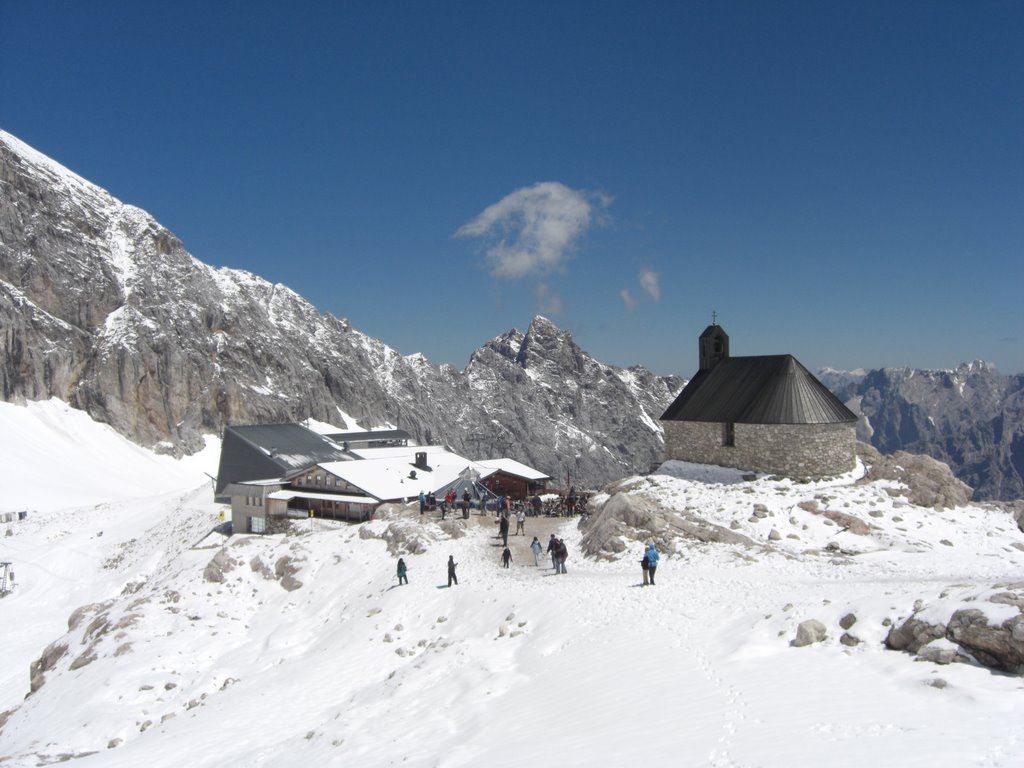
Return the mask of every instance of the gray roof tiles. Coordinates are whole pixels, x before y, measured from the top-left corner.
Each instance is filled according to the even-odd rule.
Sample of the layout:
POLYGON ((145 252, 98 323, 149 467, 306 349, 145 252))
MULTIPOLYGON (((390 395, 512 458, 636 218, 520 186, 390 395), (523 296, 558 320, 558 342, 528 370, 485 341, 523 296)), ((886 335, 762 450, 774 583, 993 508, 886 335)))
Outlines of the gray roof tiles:
POLYGON ((727 357, 709 369, 699 371, 662 416, 662 420, 762 424, 809 424, 842 423, 856 421, 856 417, 846 406, 791 355, 773 355, 769 356, 727 357))

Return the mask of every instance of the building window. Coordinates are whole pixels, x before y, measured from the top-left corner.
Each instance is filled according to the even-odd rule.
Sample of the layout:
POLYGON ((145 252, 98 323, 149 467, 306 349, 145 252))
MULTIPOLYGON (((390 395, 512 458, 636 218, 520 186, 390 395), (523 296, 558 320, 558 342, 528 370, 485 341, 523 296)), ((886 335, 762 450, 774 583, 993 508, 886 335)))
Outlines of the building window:
POLYGON ((723 446, 730 447, 735 447, 735 426, 732 422, 724 424, 723 439, 723 446))
POLYGON ((249 517, 249 524, 250 532, 255 533, 259 533, 261 534, 265 532, 265 518, 261 517, 249 517))

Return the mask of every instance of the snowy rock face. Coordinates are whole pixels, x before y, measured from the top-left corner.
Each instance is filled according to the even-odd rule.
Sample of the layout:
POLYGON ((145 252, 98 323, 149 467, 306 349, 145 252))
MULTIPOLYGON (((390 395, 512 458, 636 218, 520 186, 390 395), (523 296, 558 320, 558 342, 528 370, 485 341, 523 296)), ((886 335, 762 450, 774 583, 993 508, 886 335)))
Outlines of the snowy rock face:
POLYGON ((340 408, 367 428, 395 423, 421 442, 443 443, 480 459, 509 455, 560 479, 569 471, 576 484, 593 487, 647 468, 662 457, 663 439, 658 417, 686 382, 676 377, 658 377, 643 368, 620 369, 600 364, 574 344, 569 334, 538 316, 525 333, 514 330, 476 350, 464 372, 430 363, 419 355, 406 357, 329 314, 322 314, 290 289, 239 270, 215 269, 189 256, 181 242, 145 212, 122 203, 4 132, 0 134, 0 396, 5 402, 59 397, 139 443, 183 454, 199 449, 204 433, 220 434, 225 425, 314 419, 338 424, 340 408))
POLYGON ((947 663, 972 659, 984 666, 1015 674, 1024 673, 1024 582, 997 585, 981 591, 968 589, 948 590, 930 605, 923 605, 901 624, 892 628, 885 641, 889 648, 916 653, 919 660, 947 663))
POLYGON ((960 365, 956 370, 923 371, 906 368, 888 368, 857 375, 823 374, 822 379, 859 417, 858 439, 871 444, 886 455, 899 451, 928 455, 951 466, 958 477, 973 489, 977 499, 1010 500, 1024 497, 1024 464, 1021 447, 1024 443, 1024 375, 1002 375, 984 361, 960 365))

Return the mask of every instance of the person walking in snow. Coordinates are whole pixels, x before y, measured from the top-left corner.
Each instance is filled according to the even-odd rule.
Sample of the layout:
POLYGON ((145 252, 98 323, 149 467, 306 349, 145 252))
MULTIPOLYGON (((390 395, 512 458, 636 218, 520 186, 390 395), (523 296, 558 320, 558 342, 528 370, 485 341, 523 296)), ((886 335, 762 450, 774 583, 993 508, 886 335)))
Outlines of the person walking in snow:
POLYGON ((649 563, 646 548, 640 562, 642 570, 642 578, 643 576, 642 586, 647 586, 649 583, 649 563))
POLYGON ((551 534, 546 551, 551 557, 553 570, 557 573, 558 571, 558 551, 557 540, 554 534, 551 534))
POLYGON ((655 573, 659 559, 659 555, 653 542, 648 544, 645 555, 648 565, 649 582, 651 586, 655 584, 655 573))
POLYGON ((503 546, 507 547, 508 542, 507 542, 509 530, 509 521, 507 515, 503 514, 500 519, 499 526, 500 535, 503 542, 503 546))
POLYGON ((531 503, 533 511, 533 516, 540 516, 542 512, 542 508, 543 502, 539 495, 535 494, 531 499, 531 503))
POLYGON ((521 508, 516 511, 516 520, 517 526, 515 534, 517 536, 521 534, 525 536, 525 520, 526 518, 525 511, 521 508))
POLYGON ((501 558, 502 566, 505 568, 509 568, 509 566, 512 561, 512 556, 509 548, 506 546, 503 551, 501 558))
POLYGON ((567 559, 568 553, 567 547, 562 539, 558 539, 557 542, 558 564, 558 568, 556 569, 556 573, 567 574, 565 563, 567 559))
POLYGON ((426 503, 426 498, 425 493, 421 490, 418 497, 419 503, 419 510, 421 515, 424 514, 426 503))
POLYGON ((447 565, 448 575, 448 587, 450 588, 454 582, 456 586, 458 583, 456 572, 456 568, 457 564, 450 554, 447 565))
POLYGON ((539 568, 539 557, 543 549, 541 544, 536 536, 535 536, 530 546, 532 552, 535 560, 535 566, 539 568))
POLYGON ((471 497, 470 493, 468 489, 463 491, 462 498, 462 511, 464 519, 468 519, 469 515, 469 508, 471 497))
POLYGON ((408 585, 407 575, 407 567, 403 559, 399 558, 397 565, 397 570, 398 584, 400 585, 404 584, 408 585))

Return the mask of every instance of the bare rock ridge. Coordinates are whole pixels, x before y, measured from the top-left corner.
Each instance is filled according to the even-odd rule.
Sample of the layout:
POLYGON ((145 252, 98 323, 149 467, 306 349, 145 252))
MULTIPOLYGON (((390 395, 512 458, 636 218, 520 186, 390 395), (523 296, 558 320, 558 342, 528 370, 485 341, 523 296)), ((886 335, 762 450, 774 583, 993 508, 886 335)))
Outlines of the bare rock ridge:
POLYGON ((974 489, 974 498, 981 500, 1008 500, 1024 498, 1024 375, 1002 375, 987 363, 976 361, 951 370, 920 370, 905 368, 886 368, 856 375, 831 372, 822 375, 822 380, 859 416, 858 439, 871 444, 885 455, 899 451, 930 456, 949 465, 958 478, 974 489))
POLYGON ((420 355, 403 356, 330 314, 323 314, 296 293, 244 271, 211 267, 193 258, 178 239, 144 211, 121 202, 6 133, 0 132, 0 398, 7 402, 59 397, 142 445, 182 454, 199 448, 204 433, 220 433, 225 425, 316 419, 337 424, 340 409, 368 427, 395 423, 422 442, 444 443, 479 458, 510 454, 557 477, 593 487, 646 468, 662 456, 662 435, 656 419, 685 383, 681 378, 656 376, 642 367, 623 369, 601 364, 578 347, 567 332, 539 316, 524 333, 514 329, 477 349, 462 372, 449 365, 434 365, 420 355))

